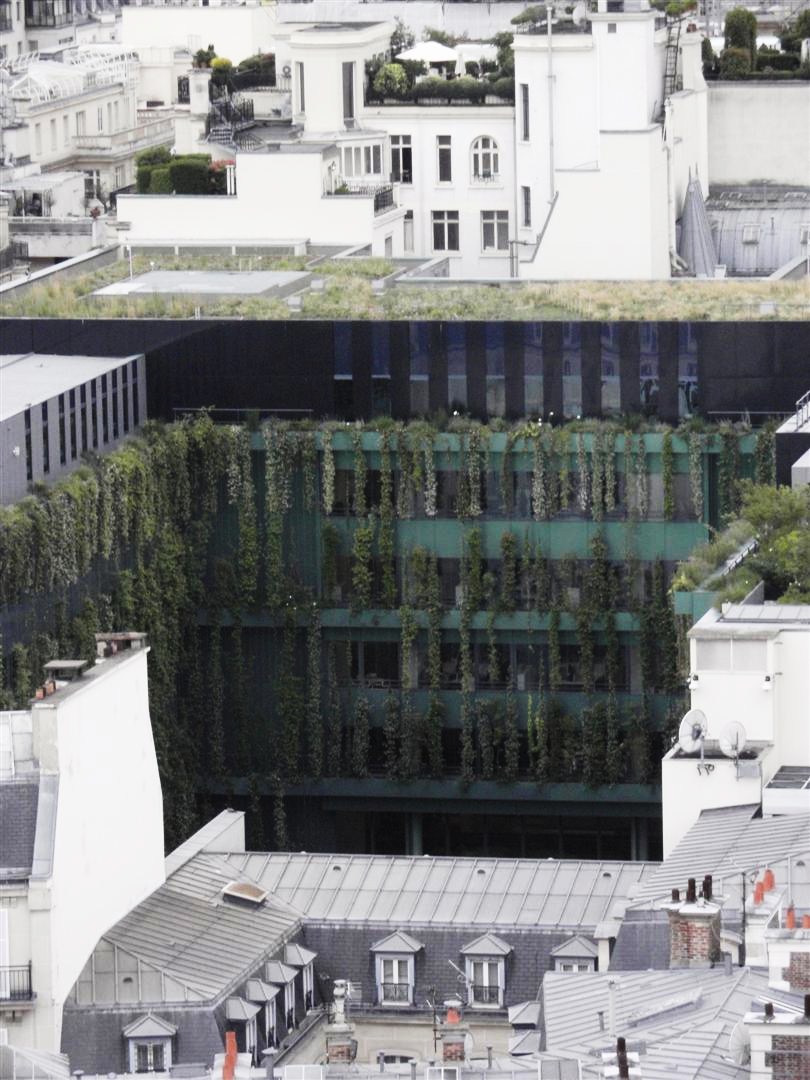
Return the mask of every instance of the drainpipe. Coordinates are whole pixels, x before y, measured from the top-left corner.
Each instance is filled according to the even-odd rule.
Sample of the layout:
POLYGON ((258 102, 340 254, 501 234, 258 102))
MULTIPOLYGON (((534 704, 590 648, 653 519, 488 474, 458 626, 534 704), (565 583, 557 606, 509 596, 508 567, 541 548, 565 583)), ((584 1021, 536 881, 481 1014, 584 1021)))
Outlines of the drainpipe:
POLYGON ((671 101, 668 97, 664 103, 664 144, 666 155, 667 214, 667 240, 671 269, 675 269, 680 263, 676 248, 675 209, 675 201, 673 171, 673 149, 674 143, 672 127, 672 108, 671 101))
POLYGON ((552 49, 552 25, 553 5, 548 2, 546 6, 547 25, 548 107, 549 139, 549 204, 553 203, 555 196, 554 137, 554 114, 553 110, 554 100, 553 92, 554 84, 552 49))

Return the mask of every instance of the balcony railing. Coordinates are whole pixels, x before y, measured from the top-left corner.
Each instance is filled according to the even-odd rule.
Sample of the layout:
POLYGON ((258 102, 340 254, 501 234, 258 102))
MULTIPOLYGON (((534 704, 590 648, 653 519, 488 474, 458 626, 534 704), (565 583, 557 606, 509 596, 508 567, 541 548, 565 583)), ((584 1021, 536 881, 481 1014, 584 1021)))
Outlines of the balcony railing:
POLYGON ((389 983, 383 982, 381 988, 382 992, 381 997, 381 1004, 394 1003, 406 1003, 410 1001, 410 985, 406 983, 389 983))
POLYGON ((32 989, 31 968, 30 962, 28 965, 10 966, 0 967, 0 1004, 8 1002, 23 1002, 32 1001, 34 997, 32 989))
POLYGON ((500 987, 494 986, 489 986, 473 984, 471 987, 471 993, 470 1004, 475 1005, 495 1005, 499 1004, 500 987))
POLYGON ((73 22, 72 0, 26 0, 25 7, 25 26, 31 28, 54 28, 68 25, 73 22))
POLYGON ((153 146, 172 141, 174 136, 174 120, 169 118, 143 124, 110 134, 82 135, 74 137, 74 146, 78 150, 115 156, 129 154, 153 146))
POLYGON ((373 196, 373 211, 375 216, 383 214, 396 207, 394 187, 390 184, 365 184, 346 180, 339 177, 335 179, 335 190, 325 190, 324 194, 328 196, 373 196))

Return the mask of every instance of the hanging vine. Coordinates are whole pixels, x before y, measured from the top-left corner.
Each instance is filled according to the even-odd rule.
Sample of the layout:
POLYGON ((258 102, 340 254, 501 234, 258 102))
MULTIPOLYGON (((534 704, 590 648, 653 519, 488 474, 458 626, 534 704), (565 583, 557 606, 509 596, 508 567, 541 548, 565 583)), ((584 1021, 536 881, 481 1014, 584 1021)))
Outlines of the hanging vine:
POLYGON ((699 521, 703 521, 704 509, 704 498, 703 455, 704 439, 702 433, 695 431, 689 433, 688 446, 688 460, 690 491, 692 510, 694 517, 699 521))
POLYGON ((662 474, 663 496, 663 511, 665 520, 671 521, 675 518, 674 467, 674 454, 671 431, 666 430, 662 438, 662 474))
POLYGON ((570 454, 570 442, 568 430, 564 428, 558 428, 553 431, 553 442, 558 464, 559 509, 563 511, 569 509, 571 497, 570 454))
POLYGON ((533 465, 531 494, 532 510, 535 520, 545 520, 549 515, 549 509, 547 497, 547 457, 544 443, 538 436, 532 440, 532 453, 533 465))
POLYGON ((336 646, 334 642, 329 642, 327 646, 327 745, 326 768, 327 775, 335 777, 340 775, 342 760, 343 722, 342 707, 338 680, 336 646))
POLYGON ((614 511, 616 506, 616 433, 612 427, 604 434, 604 506, 606 514, 614 511))
POLYGON ((605 450, 601 428, 592 434, 591 472, 591 511, 593 520, 599 522, 603 520, 605 503, 605 450))
POLYGON ((367 610, 371 607, 373 582, 372 560, 374 540, 374 524, 373 519, 369 518, 366 524, 359 525, 355 528, 353 536, 352 569, 352 586, 351 609, 354 614, 367 610))
POLYGON ((578 481, 577 501, 579 509, 582 514, 587 515, 591 504, 588 463, 583 433, 576 432, 576 446, 578 481))
POLYGON ((775 431, 775 426, 774 422, 768 422, 757 431, 755 450, 755 483, 760 484, 776 485, 775 431))
POLYGON ((518 569, 517 540, 512 532, 504 532, 501 537, 500 545, 501 563, 501 575, 500 606, 502 611, 510 613, 515 610, 516 595, 518 590, 518 569))
POLYGON ((562 682, 562 671, 560 641, 559 618, 559 610, 555 607, 550 611, 548 634, 549 668, 549 687, 552 692, 558 691, 562 682))
POLYGON ((323 454, 322 469, 322 489, 323 511, 326 516, 332 515, 334 509, 336 468, 333 444, 333 432, 331 427, 325 426, 322 432, 322 450, 323 454))
POLYGON ((359 518, 365 517, 367 512, 366 490, 367 486, 367 466, 366 457, 363 446, 363 435, 361 427, 357 426, 352 431, 353 458, 354 466, 354 486, 353 513, 359 518))
POLYGON ((370 707, 368 699, 364 695, 356 699, 352 731, 352 746, 351 751, 352 775, 357 778, 364 778, 368 776, 368 761, 370 741, 370 707))
POLYGON ((318 610, 313 606, 307 638, 307 752, 308 774, 312 779, 320 779, 323 769, 323 734, 321 692, 321 622, 318 610))
POLYGON ((378 543, 382 577, 382 603, 385 608, 392 609, 396 603, 395 536, 394 523, 393 480, 390 449, 388 433, 383 430, 380 434, 380 503, 379 511, 380 523, 378 543))

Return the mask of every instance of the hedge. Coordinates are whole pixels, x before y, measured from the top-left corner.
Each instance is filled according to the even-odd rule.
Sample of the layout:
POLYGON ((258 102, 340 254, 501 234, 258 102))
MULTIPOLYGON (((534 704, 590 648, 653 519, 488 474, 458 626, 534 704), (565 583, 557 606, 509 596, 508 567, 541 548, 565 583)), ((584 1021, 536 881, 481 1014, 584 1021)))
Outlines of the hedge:
POLYGON ((171 177, 171 166, 156 166, 151 171, 151 179, 149 191, 152 194, 171 194, 174 189, 171 177))
POLYGON ((210 189, 209 174, 210 160, 195 160, 184 157, 175 159, 169 167, 169 171, 171 178, 171 188, 178 194, 207 194, 210 189))

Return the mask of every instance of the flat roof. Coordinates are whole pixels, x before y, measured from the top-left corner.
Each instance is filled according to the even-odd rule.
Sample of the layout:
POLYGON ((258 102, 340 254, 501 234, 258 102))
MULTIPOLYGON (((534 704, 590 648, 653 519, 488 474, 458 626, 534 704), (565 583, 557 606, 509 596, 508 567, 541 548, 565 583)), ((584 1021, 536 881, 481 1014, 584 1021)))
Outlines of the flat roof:
POLYGON ((175 295, 240 297, 245 296, 282 296, 305 286, 313 276, 308 272, 281 270, 264 271, 155 270, 130 278, 125 278, 95 291, 93 295, 99 297, 168 294, 175 295))
POLYGON ((28 353, 0 355, 0 421, 5 421, 25 410, 120 367, 123 363, 141 354, 119 357, 100 357, 28 353))

